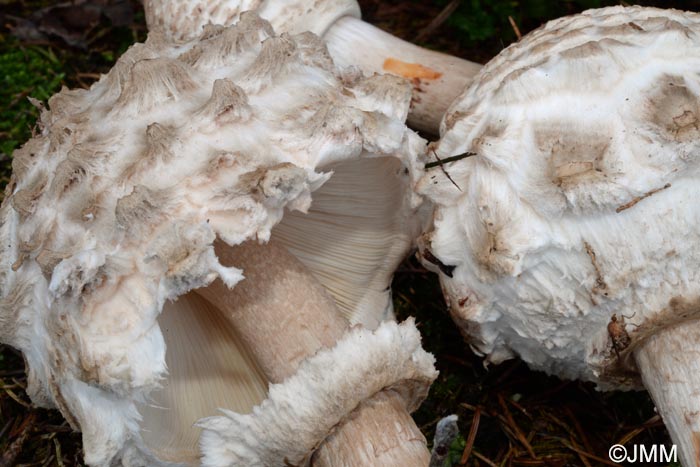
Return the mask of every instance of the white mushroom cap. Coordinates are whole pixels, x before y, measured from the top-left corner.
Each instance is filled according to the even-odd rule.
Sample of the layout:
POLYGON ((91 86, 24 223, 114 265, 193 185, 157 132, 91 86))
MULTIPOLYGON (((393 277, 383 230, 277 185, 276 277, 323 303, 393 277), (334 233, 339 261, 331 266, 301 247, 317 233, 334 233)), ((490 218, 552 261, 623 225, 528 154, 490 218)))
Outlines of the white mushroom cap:
POLYGON ((141 462, 156 465, 143 441, 139 411, 149 404, 152 390, 194 382, 168 379, 164 330, 169 337, 167 353, 183 357, 169 371, 228 378, 202 393, 202 416, 214 415, 217 406, 246 413, 265 397, 266 384, 255 364, 217 314, 186 292, 206 286, 219 276, 230 288, 243 278, 241 269, 220 264, 212 246, 216 237, 233 246, 250 239, 265 242, 273 235, 307 264, 352 321, 375 325, 391 313, 388 288, 391 272, 408 248, 420 221, 410 177, 420 171, 414 157, 424 143, 404 126, 411 88, 394 77, 361 78, 357 73, 337 71, 320 40, 312 34, 274 36, 269 24, 253 15, 243 15, 237 27, 206 27, 200 38, 172 46, 152 34, 146 43, 133 46, 102 79, 88 90, 60 91, 41 114, 39 134, 14 153, 13 179, 0 212, 0 340, 23 351, 29 368, 29 394, 38 405, 59 408, 73 426, 83 432, 86 463, 102 466, 122 457, 125 465, 141 462), (306 212, 311 222, 306 224, 294 213, 287 224, 284 210, 306 212))
POLYGON ((309 31, 321 36, 339 19, 346 16, 361 18, 360 9, 357 0, 329 0, 317 1, 313 5, 301 1, 279 0, 211 0, 199 1, 185 0, 149 1, 144 3, 146 18, 150 30, 161 30, 170 38, 182 40, 197 37, 207 24, 229 25, 235 23, 242 12, 253 10, 259 15, 270 22, 275 31, 281 31, 293 34, 309 31))
POLYGON ((435 160, 472 152, 477 155, 442 165, 459 189, 436 167, 422 178, 419 189, 437 205, 431 231, 421 239, 422 262, 439 272, 452 314, 473 348, 494 363, 518 356, 535 368, 564 377, 597 381, 602 387, 635 388, 642 384, 632 362, 623 362, 625 355, 648 336, 670 326, 700 317, 697 302, 700 292, 700 213, 695 200, 700 194, 698 178, 700 147, 700 15, 671 10, 613 7, 552 21, 502 52, 484 68, 474 83, 450 108, 441 125, 442 139, 430 147, 427 156, 435 160), (632 341, 625 350, 626 333, 632 341))
POLYGON ((316 33, 325 41, 336 64, 343 66, 356 66, 366 73, 389 73, 412 80, 413 90, 409 122, 413 127, 435 134, 442 116, 448 106, 463 88, 468 85, 482 65, 420 47, 393 36, 361 20, 359 4, 354 0, 144 0, 144 6, 147 23, 150 31, 156 31, 171 40, 182 40, 197 37, 207 24, 229 25, 234 23, 242 12, 252 11, 269 21, 277 32, 298 33, 309 31, 316 33))

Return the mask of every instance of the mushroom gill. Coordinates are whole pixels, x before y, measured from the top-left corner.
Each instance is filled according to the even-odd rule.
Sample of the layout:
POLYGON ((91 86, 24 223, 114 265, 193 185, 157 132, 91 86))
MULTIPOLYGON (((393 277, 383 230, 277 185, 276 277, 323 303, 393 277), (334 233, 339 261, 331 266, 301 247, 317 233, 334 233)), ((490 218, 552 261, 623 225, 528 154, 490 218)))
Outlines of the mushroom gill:
MULTIPOLYGON (((333 172, 332 177, 313 194, 313 201, 307 213, 288 211, 272 232, 271 242, 277 243, 272 253, 267 253, 268 244, 245 246, 254 249, 257 257, 275 256, 282 248, 291 253, 318 283, 303 283, 300 278, 298 286, 305 294, 313 287, 323 288, 347 321, 373 329, 382 321, 393 318, 389 284, 394 270, 411 245, 411 231, 417 229, 419 217, 410 215, 413 210, 407 203, 408 177, 399 159, 383 157, 337 163, 323 170, 333 172)), ((158 321, 165 340, 168 372, 159 389, 150 393, 147 401, 138 409, 143 418, 140 426, 144 442, 161 460, 195 463, 200 454, 198 446, 201 430, 195 422, 224 408, 240 413, 248 413, 266 398, 269 381, 249 347, 257 344, 241 337, 235 317, 236 309, 218 308, 203 297, 213 293, 211 286, 195 290, 166 303, 158 321)), ((246 277, 231 292, 236 298, 235 305, 242 303, 241 294, 262 292, 272 287, 273 273, 264 278, 249 278, 250 268, 237 263, 246 277)), ((296 313, 296 305, 291 297, 275 305, 290 315, 296 313)), ((293 346, 295 337, 279 336, 273 340, 288 348, 293 346)), ((218 249, 230 248, 234 255, 237 248, 219 244, 218 249)))

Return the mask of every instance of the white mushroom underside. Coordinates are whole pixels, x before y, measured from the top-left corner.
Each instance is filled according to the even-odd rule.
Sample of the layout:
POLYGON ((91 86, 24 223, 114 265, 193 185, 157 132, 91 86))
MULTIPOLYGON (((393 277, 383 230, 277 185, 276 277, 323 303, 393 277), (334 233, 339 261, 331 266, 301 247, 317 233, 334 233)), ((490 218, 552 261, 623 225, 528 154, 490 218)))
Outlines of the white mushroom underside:
POLYGON ((412 243, 424 217, 421 213, 413 214, 407 204, 405 170, 399 160, 388 158, 351 161, 325 168, 334 172, 333 177, 314 193, 312 205, 308 213, 289 212, 273 231, 272 238, 276 239, 310 269, 335 300, 339 308, 352 324, 358 323, 373 330, 382 320, 393 318, 389 285, 394 271, 412 243))
MULTIPOLYGON (((280 224, 273 229, 272 237, 300 259, 326 289, 348 320, 373 329, 383 320, 392 318, 391 292, 388 288, 392 274, 410 244, 409 233, 417 224, 406 222, 403 166, 394 158, 375 158, 332 165, 333 176, 313 194, 313 201, 308 213, 288 212, 280 224)), ((148 402, 138 408, 142 416, 141 431, 145 444, 163 460, 195 463, 200 454, 198 446, 201 429, 193 425, 200 419, 213 414, 221 408, 244 414, 263 401, 267 394, 267 380, 226 316, 226 310, 219 310, 193 291, 166 305, 158 320, 166 342, 166 361, 169 371, 160 389, 149 394, 148 402)))
POLYGON ((236 412, 247 413, 267 396, 267 382, 262 372, 222 312, 195 293, 189 293, 176 301, 167 304, 158 320, 166 342, 166 363, 168 367, 168 374, 162 383, 163 388, 150 393, 148 402, 138 407, 143 419, 140 426, 144 443, 162 460, 195 464, 199 458, 198 442, 201 430, 193 425, 202 418, 215 413, 222 407, 236 412))

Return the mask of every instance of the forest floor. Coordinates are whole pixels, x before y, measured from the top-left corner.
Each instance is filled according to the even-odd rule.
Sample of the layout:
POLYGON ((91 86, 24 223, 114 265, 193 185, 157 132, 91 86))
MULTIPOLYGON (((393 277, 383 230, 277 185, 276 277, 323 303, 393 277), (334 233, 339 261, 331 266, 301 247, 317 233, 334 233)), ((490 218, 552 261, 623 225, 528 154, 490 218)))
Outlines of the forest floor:
MULTIPOLYGON (((415 316, 424 339, 424 347, 435 355, 440 375, 423 405, 414 416, 430 443, 437 421, 452 413, 459 415, 460 434, 452 445, 446 466, 500 466, 547 467, 618 465, 608 460, 608 449, 615 444, 669 444, 668 435, 648 396, 642 392, 598 392, 593 384, 561 380, 530 370, 517 359, 486 369, 481 358, 471 352, 448 315, 436 276, 424 270, 414 258, 403 263, 394 280, 395 305, 400 317, 415 316)), ((0 0, 0 191, 9 179, 11 152, 29 138, 38 112, 26 99, 31 96, 44 102, 63 85, 70 87, 89 87, 133 42, 145 39, 146 31, 141 5, 131 0, 96 0, 79 2, 23 1, 0 0)), ((507 0, 419 1, 359 0, 366 20, 402 38, 483 64, 521 35, 556 17, 594 7, 625 3, 593 0, 566 1, 552 0, 507 0)), ((25 393, 26 381, 22 356, 12 348, 0 345, 0 466, 83 466, 80 440, 57 411, 34 408, 25 393)), ((700 11, 700 1, 626 2, 700 11)))

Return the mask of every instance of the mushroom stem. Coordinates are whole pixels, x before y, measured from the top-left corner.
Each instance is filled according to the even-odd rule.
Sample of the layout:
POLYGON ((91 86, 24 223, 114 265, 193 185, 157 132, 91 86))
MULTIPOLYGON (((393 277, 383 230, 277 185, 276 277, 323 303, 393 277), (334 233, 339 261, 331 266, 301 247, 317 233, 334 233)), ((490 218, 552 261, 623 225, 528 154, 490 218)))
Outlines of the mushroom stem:
POLYGON ((356 65, 366 73, 390 73, 408 78, 413 84, 413 97, 408 118, 409 125, 417 129, 438 135, 440 121, 451 103, 461 94, 481 68, 479 64, 442 53, 420 47, 389 34, 374 26, 351 16, 346 16, 336 21, 328 30, 323 37, 334 60, 340 66, 356 65))
POLYGON ((312 462, 313 467, 328 466, 351 467, 359 466, 423 467, 428 465, 430 458, 425 439, 410 415, 405 409, 405 404, 397 393, 386 389, 363 403, 361 407, 353 413, 353 417, 327 439, 314 454, 312 462))
MULTIPOLYGON (((198 290, 207 300, 225 312, 271 382, 278 383, 295 373, 301 362, 324 348, 332 347, 348 330, 348 325, 325 290, 305 267, 283 247, 272 241, 264 245, 248 243, 232 248, 222 244, 217 245, 217 254, 223 264, 232 264, 243 269, 246 278, 230 290, 219 279, 206 288, 198 290)), ((331 466, 381 465, 386 466, 423 466, 429 463, 429 455, 425 440, 396 393, 386 389, 360 405, 349 419, 316 450, 315 466, 331 466)))
POLYGON ((700 467, 700 361, 697 345, 700 340, 700 322, 695 321, 665 329, 649 338, 634 351, 635 360, 645 386, 651 395, 677 449, 679 458, 684 467, 700 467))

